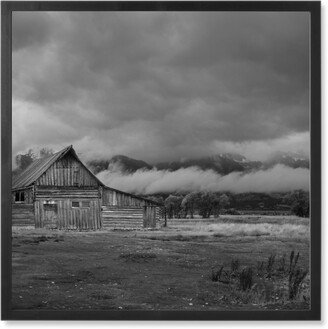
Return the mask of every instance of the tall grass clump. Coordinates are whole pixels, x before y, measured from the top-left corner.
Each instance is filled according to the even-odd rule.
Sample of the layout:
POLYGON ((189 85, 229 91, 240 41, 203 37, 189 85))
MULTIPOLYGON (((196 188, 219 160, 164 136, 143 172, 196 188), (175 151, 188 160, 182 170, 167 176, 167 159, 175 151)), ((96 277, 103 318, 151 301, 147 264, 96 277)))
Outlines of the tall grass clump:
POLYGON ((291 300, 295 299, 299 292, 300 291, 301 285, 305 278, 308 272, 308 271, 300 269, 301 268, 296 268, 298 261, 299 257, 299 253, 297 253, 296 257, 294 251, 292 251, 290 257, 289 276, 288 281, 289 299, 291 300))
POLYGON ((262 277, 264 276, 265 270, 265 265, 264 261, 258 261, 257 264, 257 276, 262 277))
POLYGON ((288 258, 285 254, 280 257, 276 257, 273 253, 266 260, 257 262, 256 266, 241 267, 238 259, 231 259, 230 269, 224 270, 222 265, 218 270, 212 269, 212 281, 227 284, 226 286, 219 285, 220 293, 223 297, 219 298, 232 305, 239 304, 239 305, 251 303, 254 305, 258 305, 262 306, 270 304, 276 307, 282 306, 286 303, 304 302, 308 303, 309 297, 308 283, 304 280, 307 277, 308 271, 298 266, 300 255, 292 251, 290 254, 288 265, 288 258), (303 299, 299 297, 303 290, 303 299))
POLYGON ((253 271, 251 267, 246 267, 248 268, 244 268, 240 274, 239 279, 241 289, 244 291, 251 289, 251 288, 253 284, 253 271))
POLYGON ((283 254, 283 256, 279 258, 278 262, 278 266, 277 270, 280 272, 283 272, 283 274, 286 270, 286 254, 283 254))
POLYGON ((237 273, 240 267, 240 263, 238 259, 233 259, 231 262, 231 272, 233 273, 237 273))
POLYGON ((214 282, 218 282, 221 278, 221 277, 223 270, 224 266, 221 266, 219 270, 215 270, 214 268, 212 269, 211 280, 214 282))
POLYGON ((274 255, 270 255, 268 259, 266 270, 267 270, 267 277, 270 278, 271 278, 273 273, 275 261, 275 257, 277 256, 274 255))

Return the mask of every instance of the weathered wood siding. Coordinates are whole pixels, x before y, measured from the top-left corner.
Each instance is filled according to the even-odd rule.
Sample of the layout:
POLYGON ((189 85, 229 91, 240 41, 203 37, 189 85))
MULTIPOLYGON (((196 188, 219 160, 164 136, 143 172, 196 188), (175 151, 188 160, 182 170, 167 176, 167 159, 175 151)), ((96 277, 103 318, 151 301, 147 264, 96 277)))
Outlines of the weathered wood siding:
POLYGON ((71 154, 67 154, 61 159, 57 161, 44 173, 37 179, 35 184, 43 186, 77 186, 81 187, 83 186, 88 187, 92 186, 97 187, 99 184, 92 174, 78 161, 71 154))
POLYGON ((99 190, 95 188, 91 189, 67 188, 62 188, 46 187, 36 187, 35 196, 36 200, 34 204, 35 208, 35 222, 36 227, 49 227, 61 229, 70 229, 89 230, 100 229, 102 225, 101 224, 99 190))
POLYGON ((149 201, 141 198, 136 197, 130 194, 104 187, 102 190, 102 211, 101 215, 103 226, 104 228, 115 229, 140 229, 144 227, 156 227, 159 216, 158 215, 158 207, 157 207, 149 201))
POLYGON ((90 189, 71 187, 61 188, 50 186, 36 186, 35 191, 35 198, 38 199, 43 199, 48 198, 46 199, 61 198, 100 198, 100 192, 98 188, 88 188, 90 189))
POLYGON ((152 228, 156 228, 159 224, 158 207, 154 206, 135 207, 110 206, 102 206, 101 218, 102 220, 102 227, 105 229, 133 229, 152 228))
POLYGON ((12 204, 12 225, 15 226, 33 226, 35 225, 34 220, 34 208, 33 204, 28 204, 20 203, 22 204, 17 203, 13 203, 15 204, 12 204))
POLYGON ((141 198, 136 197, 130 194, 123 192, 104 187, 102 191, 102 205, 107 206, 112 206, 133 207, 142 207, 145 205, 150 205, 152 204, 148 201, 141 198))
POLYGON ((156 212, 157 207, 155 206, 144 206, 143 213, 143 227, 146 228, 154 228, 156 227, 157 217, 157 210, 156 212))
POLYGON ((141 229, 143 226, 143 208, 139 207, 131 207, 109 206, 102 206, 101 218, 102 220, 102 227, 105 229, 141 229))

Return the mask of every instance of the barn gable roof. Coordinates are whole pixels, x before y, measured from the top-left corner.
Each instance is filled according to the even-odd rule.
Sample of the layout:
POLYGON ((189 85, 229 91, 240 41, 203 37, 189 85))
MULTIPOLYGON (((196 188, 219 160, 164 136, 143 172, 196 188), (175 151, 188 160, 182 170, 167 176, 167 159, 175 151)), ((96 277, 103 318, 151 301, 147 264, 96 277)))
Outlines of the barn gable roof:
POLYGON ((102 187, 104 184, 84 165, 78 157, 72 146, 71 145, 54 154, 44 158, 35 160, 35 161, 22 172, 13 179, 12 188, 13 189, 25 188, 31 185, 45 172, 57 161, 63 157, 68 153, 71 152, 73 155, 83 166, 97 181, 102 187))
POLYGON ((57 161, 63 157, 70 152, 81 164, 96 180, 99 184, 105 188, 140 199, 156 205, 160 205, 159 203, 148 199, 125 192, 108 187, 103 184, 83 163, 79 158, 74 150, 72 145, 71 145, 54 154, 44 158, 35 160, 32 164, 14 178, 12 184, 12 189, 15 190, 22 189, 26 188, 30 186, 57 161))

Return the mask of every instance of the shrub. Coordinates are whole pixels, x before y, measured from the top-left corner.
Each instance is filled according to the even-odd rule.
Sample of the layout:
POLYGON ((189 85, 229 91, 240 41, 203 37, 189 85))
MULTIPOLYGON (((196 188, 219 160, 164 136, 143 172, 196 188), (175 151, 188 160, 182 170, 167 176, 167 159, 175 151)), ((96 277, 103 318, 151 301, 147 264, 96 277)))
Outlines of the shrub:
POLYGON ((222 265, 221 268, 218 270, 212 269, 211 281, 212 280, 214 282, 218 282, 220 280, 222 273, 224 267, 222 265))
POLYGON ((233 208, 231 208, 226 210, 225 209, 224 213, 230 215, 240 215, 240 212, 233 208))

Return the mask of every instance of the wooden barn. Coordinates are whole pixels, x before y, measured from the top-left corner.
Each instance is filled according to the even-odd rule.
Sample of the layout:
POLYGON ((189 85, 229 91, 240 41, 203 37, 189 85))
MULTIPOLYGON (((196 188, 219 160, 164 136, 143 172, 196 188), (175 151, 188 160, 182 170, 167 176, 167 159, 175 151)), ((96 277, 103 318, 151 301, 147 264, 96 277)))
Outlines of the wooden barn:
POLYGON ((64 229, 79 229, 92 230, 104 228, 138 228, 147 227, 154 228, 158 223, 158 209, 160 205, 150 200, 117 190, 106 186, 81 162, 71 145, 58 153, 35 161, 27 168, 13 179, 12 190, 12 225, 42 227, 64 229))

